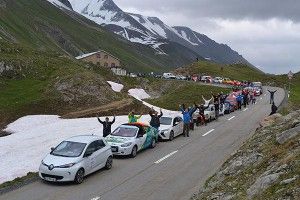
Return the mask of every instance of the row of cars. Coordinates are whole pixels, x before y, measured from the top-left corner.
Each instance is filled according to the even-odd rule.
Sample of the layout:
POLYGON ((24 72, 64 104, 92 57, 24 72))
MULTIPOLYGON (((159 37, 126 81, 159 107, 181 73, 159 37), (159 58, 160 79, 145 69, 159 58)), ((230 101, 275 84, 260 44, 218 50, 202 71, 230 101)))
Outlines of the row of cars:
MULTIPOLYGON (((105 138, 94 135, 85 135, 72 137, 62 142, 50 151, 42 161, 39 168, 39 176, 44 180, 52 182, 66 182, 73 181, 79 184, 83 182, 84 177, 102 168, 111 169, 113 162, 113 156, 126 156, 135 157, 139 151, 155 147, 159 139, 172 141, 176 137, 183 133, 183 119, 178 114, 173 116, 164 116, 160 118, 161 126, 158 130, 150 126, 146 123, 138 123, 124 124, 115 129, 110 135, 105 138)), ((216 118, 215 115, 214 105, 210 105, 205 112, 208 121, 216 118)))
MULTIPOLYGON (((175 137, 181 135, 183 131, 183 121, 182 117, 178 115, 172 116, 164 116, 160 118, 161 127, 158 130, 150 126, 146 123, 140 123, 124 124, 115 129, 110 135, 104 138, 94 135, 87 135, 77 136, 67 139, 51 150, 41 162, 39 169, 39 176, 44 180, 52 182, 62 182, 73 181, 79 184, 83 182, 85 176, 90 174, 102 168, 111 169, 113 162, 113 155, 118 155, 135 157, 139 151, 150 148, 155 148, 159 139, 168 140, 172 141, 175 137)), ((220 106, 219 114, 224 115, 233 112, 237 109, 237 105, 236 96, 242 91, 235 91, 230 94, 227 97, 224 104, 220 106)), ((204 112, 205 120, 210 121, 216 119, 215 111, 215 107, 212 103, 204 112)), ((196 111, 193 116, 193 120, 199 120, 199 111, 196 111)), ((246 88, 249 90, 254 87, 246 88)))

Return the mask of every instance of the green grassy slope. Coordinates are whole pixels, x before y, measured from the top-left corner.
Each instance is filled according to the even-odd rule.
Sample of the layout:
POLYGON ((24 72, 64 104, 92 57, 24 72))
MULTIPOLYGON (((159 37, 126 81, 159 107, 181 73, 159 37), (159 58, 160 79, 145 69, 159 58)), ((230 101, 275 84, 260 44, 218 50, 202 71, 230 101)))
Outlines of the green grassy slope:
POLYGON ((14 44, 7 43, 0 40, 0 68, 6 67, 6 71, 0 73, 0 130, 2 125, 21 116, 31 114, 62 114, 69 111, 73 111, 95 105, 102 105, 112 101, 121 99, 123 95, 114 93, 106 82, 117 78, 107 69, 85 64, 71 59, 67 57, 63 57, 54 52, 42 53, 33 49, 14 44))
MULTIPOLYGON (((52 50, 76 56, 80 54, 94 51, 99 49, 103 49, 115 55, 121 59, 125 67, 132 71, 154 71, 167 70, 179 63, 186 63, 190 62, 191 58, 182 55, 174 58, 171 53, 169 56, 165 55, 157 55, 154 50, 143 45, 135 44, 129 42, 107 31, 100 26, 89 20, 75 13, 62 11, 46 1, 34 0, 2 0, 6 6, 0 6, 0 37, 10 41, 14 41, 43 51, 52 50)), ((177 54, 178 49, 176 47, 173 54, 177 54)))
POLYGON ((175 72, 185 74, 191 74, 189 75, 198 74, 217 76, 229 78, 233 80, 254 80, 252 81, 264 79, 266 75, 260 71, 246 65, 241 64, 223 65, 208 61, 200 61, 192 64, 188 66, 175 70, 175 72))

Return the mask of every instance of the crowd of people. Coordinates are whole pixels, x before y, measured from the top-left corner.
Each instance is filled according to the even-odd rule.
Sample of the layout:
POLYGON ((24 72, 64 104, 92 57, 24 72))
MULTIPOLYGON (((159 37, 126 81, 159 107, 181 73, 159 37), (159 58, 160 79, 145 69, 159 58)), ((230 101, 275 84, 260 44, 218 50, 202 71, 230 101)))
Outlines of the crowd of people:
MULTIPOLYGON (((231 94, 223 94, 223 92, 214 95, 211 91, 211 99, 206 99, 202 96, 204 103, 200 104, 194 103, 195 104, 189 107, 184 104, 179 105, 179 109, 182 114, 183 124, 183 137, 190 137, 189 131, 194 129, 194 125, 207 125, 207 121, 205 115, 205 111, 212 103, 215 108, 215 119, 218 120, 220 110, 222 109, 225 104, 227 97, 231 94), (193 119, 193 114, 198 110, 200 121, 193 119)), ((236 92, 236 96, 235 96, 237 104, 237 110, 241 110, 243 106, 245 108, 250 104, 256 104, 256 98, 254 92, 245 88, 241 91, 234 89, 233 92, 236 92)), ((160 119, 163 115, 161 108, 159 113, 152 108, 149 112, 151 118, 150 125, 158 130, 160 126, 160 119)), ((111 122, 107 116, 103 122, 97 115, 98 120, 103 126, 103 137, 106 137, 111 134, 111 127, 115 120, 115 115, 111 122)), ((270 115, 276 114, 278 107, 275 105, 274 98, 276 91, 272 91, 268 90, 270 94, 271 113, 270 115)), ((143 115, 136 115, 134 111, 133 111, 128 114, 128 123, 136 123, 143 115)))

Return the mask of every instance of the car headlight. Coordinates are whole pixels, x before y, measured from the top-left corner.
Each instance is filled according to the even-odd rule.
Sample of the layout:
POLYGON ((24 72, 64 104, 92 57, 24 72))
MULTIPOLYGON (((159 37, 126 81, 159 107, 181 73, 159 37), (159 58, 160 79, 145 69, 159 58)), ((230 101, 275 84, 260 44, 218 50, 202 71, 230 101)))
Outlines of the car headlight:
POLYGON ((164 129, 166 130, 161 130, 160 133, 163 133, 168 132, 168 129, 164 129))
POLYGON ((128 147, 132 145, 132 142, 127 142, 129 143, 122 144, 121 147, 128 147))
POLYGON ((77 163, 70 163, 68 164, 63 165, 57 167, 59 168, 69 168, 75 165, 77 163))

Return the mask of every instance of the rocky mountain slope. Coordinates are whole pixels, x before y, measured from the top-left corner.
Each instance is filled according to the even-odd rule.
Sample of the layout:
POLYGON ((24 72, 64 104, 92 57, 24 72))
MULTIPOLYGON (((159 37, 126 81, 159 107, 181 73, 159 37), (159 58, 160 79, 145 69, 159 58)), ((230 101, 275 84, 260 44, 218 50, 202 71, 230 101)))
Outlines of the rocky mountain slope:
POLYGON ((189 63, 197 57, 201 57, 197 53, 177 43, 171 43, 164 47, 169 52, 168 56, 160 54, 155 50, 147 46, 137 43, 132 43, 117 35, 111 33, 101 26, 86 18, 70 10, 71 8, 66 9, 67 5, 62 4, 67 0, 62 1, 54 0, 50 3, 46 1, 34 0, 1 0, 0 13, 0 38, 3 40, 29 46, 41 51, 55 51, 72 56, 77 56, 81 54, 95 51, 100 49, 104 49, 122 60, 122 66, 126 68, 130 71, 142 72, 161 71, 167 71, 175 67, 189 63), (52 6, 53 1, 56 6, 52 6))
POLYGON ((288 199, 300 199, 300 113, 300 109, 285 116, 278 114, 268 117, 261 123, 261 128, 258 129, 251 139, 245 142, 243 146, 226 161, 218 172, 206 182, 205 186, 192 199, 198 200, 203 199, 226 200, 233 199, 262 199, 260 200, 273 199, 279 200, 288 199))
MULTIPOLYGON (((249 64, 248 61, 228 46, 223 44, 219 44, 206 36, 196 32, 187 27, 171 27, 167 25, 158 18, 156 17, 147 17, 139 14, 127 13, 121 9, 111 0, 90 0, 86 1, 80 0, 69 0, 69 3, 65 1, 65 5, 89 19, 105 27, 109 30, 121 36, 134 43, 138 43, 150 46, 160 54, 165 54, 169 55, 169 50, 168 46, 173 46, 172 42, 179 44, 193 51, 201 57, 217 62, 229 64, 236 63, 242 63, 249 64)), ((58 1, 63 2, 60 0, 54 0, 58 1)), ((53 0, 48 0, 52 2, 53 0)))

